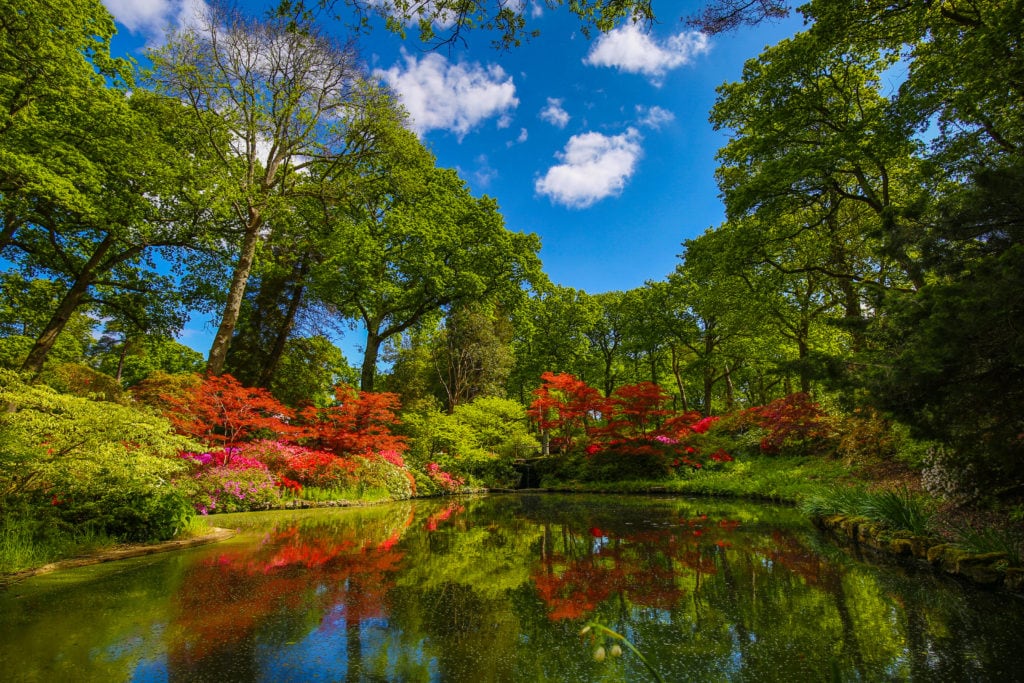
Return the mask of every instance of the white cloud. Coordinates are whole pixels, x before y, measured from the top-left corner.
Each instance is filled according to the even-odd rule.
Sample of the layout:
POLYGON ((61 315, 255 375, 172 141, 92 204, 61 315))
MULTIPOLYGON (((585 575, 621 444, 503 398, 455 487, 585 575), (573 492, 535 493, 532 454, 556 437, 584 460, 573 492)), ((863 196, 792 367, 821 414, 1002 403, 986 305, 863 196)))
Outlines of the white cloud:
POLYGON ((659 129, 663 125, 671 122, 675 120, 674 113, 661 107, 656 106, 646 107, 642 105, 637 105, 636 109, 638 117, 638 123, 643 126, 655 129, 659 129))
POLYGON ((547 100, 547 105, 541 111, 539 116, 543 120, 559 128, 565 128, 571 118, 567 111, 562 107, 562 100, 557 98, 549 98, 547 100))
POLYGON ((528 130, 525 128, 521 128, 519 134, 515 140, 510 140, 506 141, 506 147, 510 148, 516 145, 525 143, 528 139, 528 130))
POLYGON ((563 151, 555 156, 562 162, 550 168, 535 184, 537 193, 550 197, 553 202, 572 208, 586 208, 600 200, 620 193, 634 173, 637 162, 642 155, 641 141, 642 137, 636 129, 631 127, 625 133, 615 136, 607 136, 595 131, 570 137, 563 151))
POLYGON ((470 131, 487 118, 498 116, 498 127, 507 127, 511 121, 509 114, 519 103, 512 77, 507 75, 499 65, 454 64, 438 53, 430 53, 419 59, 403 52, 404 64, 396 65, 386 70, 375 70, 375 75, 388 83, 398 95, 411 118, 413 131, 421 136, 431 130, 447 130, 455 133, 460 140, 470 131))
POLYGON ((584 60, 585 65, 613 67, 625 72, 643 74, 649 77, 655 85, 660 85, 661 80, 668 71, 690 63, 698 56, 711 50, 708 36, 699 32, 689 32, 673 35, 660 44, 637 25, 629 24, 600 36, 584 60))
POLYGON ((180 28, 195 25, 196 21, 209 10, 204 0, 103 0, 104 4, 117 21, 130 32, 144 35, 149 45, 162 44, 167 28, 180 28))

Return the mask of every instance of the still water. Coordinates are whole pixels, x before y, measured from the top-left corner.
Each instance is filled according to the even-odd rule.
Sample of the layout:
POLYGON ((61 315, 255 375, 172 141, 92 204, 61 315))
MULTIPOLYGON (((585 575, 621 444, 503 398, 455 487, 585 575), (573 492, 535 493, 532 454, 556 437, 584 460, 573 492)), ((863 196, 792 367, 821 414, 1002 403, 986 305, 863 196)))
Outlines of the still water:
POLYGON ((667 681, 1024 681, 1024 602, 1007 594, 979 591, 910 567, 873 566, 829 545, 793 510, 764 505, 700 499, 595 496, 505 495, 477 498, 417 501, 359 509, 226 515, 211 518, 218 525, 240 528, 241 534, 222 544, 37 577, 0 593, 0 679, 7 681, 645 681, 653 678, 633 653, 599 662, 592 655, 601 642, 578 633, 592 619, 628 637, 667 681))

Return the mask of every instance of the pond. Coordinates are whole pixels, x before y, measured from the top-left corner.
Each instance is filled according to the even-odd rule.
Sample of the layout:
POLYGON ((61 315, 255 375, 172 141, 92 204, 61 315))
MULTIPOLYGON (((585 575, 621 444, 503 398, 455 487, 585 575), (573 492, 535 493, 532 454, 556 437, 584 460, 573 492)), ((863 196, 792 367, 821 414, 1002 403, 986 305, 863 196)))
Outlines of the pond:
POLYGON ((792 509, 712 499, 601 496, 501 495, 487 497, 413 501, 365 508, 225 515, 212 518, 217 525, 239 527, 241 534, 221 544, 41 576, 0 592, 0 677, 5 681, 653 681, 635 653, 594 661, 598 642, 579 630, 592 619, 627 637, 667 681, 1013 681, 1024 675, 1024 604, 1009 594, 977 590, 911 566, 873 566, 829 544, 792 509))

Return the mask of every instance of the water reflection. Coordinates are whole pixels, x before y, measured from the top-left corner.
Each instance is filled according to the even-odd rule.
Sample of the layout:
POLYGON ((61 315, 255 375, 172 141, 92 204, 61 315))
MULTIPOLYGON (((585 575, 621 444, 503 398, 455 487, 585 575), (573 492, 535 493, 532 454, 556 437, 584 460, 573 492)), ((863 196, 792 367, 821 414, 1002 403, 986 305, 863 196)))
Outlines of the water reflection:
POLYGON ((591 659, 592 644, 577 635, 582 623, 594 618, 630 638, 669 681, 725 681, 863 680, 1012 681, 1024 670, 1024 658, 1016 641, 1024 622, 1019 603, 1004 594, 979 592, 911 570, 871 567, 826 544, 790 510, 730 502, 616 497, 507 496, 487 498, 413 502, 355 510, 217 517, 244 530, 228 544, 50 576, 21 584, 0 596, 0 668, 4 680, 271 681, 513 681, 650 680, 641 663, 629 655, 599 664, 591 659))

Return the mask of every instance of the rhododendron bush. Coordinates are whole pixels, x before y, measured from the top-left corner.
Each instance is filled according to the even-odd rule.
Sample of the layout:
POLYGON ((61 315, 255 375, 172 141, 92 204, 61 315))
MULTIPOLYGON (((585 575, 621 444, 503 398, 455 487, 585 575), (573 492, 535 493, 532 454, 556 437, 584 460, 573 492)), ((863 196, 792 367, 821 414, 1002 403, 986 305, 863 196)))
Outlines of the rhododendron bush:
POLYGON ((832 434, 829 418, 806 394, 796 394, 724 417, 702 415, 696 412, 675 414, 669 408, 670 396, 654 383, 644 382, 620 387, 607 398, 572 375, 545 373, 528 412, 538 429, 551 435, 552 451, 585 456, 582 473, 561 473, 600 480, 628 478, 660 478, 676 471, 691 471, 719 467, 734 460, 734 450, 749 451, 750 443, 763 453, 773 454, 783 451, 809 452, 827 447, 832 434))
POLYGON ((397 423, 398 397, 393 394, 362 392, 343 385, 336 387, 336 404, 325 408, 307 408, 297 415, 261 389, 244 387, 229 375, 206 377, 200 382, 160 397, 159 404, 178 432, 217 446, 203 452, 185 452, 180 456, 192 466, 191 474, 180 481, 199 512, 265 508, 279 502, 281 494, 299 495, 306 486, 332 491, 381 489, 394 498, 409 498, 415 491, 415 479, 404 463, 405 438, 391 433, 391 427, 397 423))

